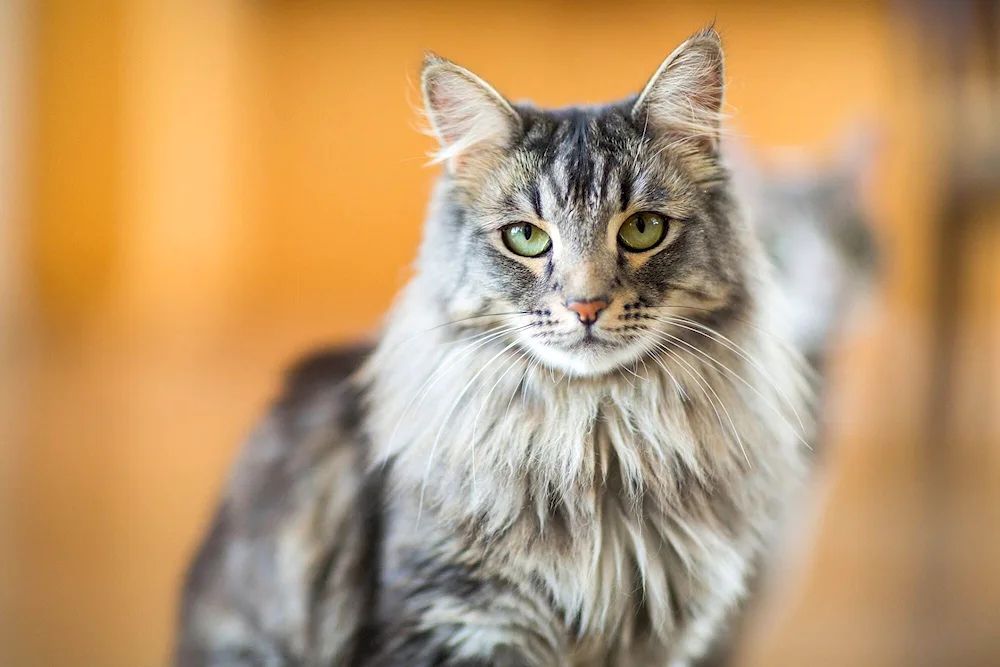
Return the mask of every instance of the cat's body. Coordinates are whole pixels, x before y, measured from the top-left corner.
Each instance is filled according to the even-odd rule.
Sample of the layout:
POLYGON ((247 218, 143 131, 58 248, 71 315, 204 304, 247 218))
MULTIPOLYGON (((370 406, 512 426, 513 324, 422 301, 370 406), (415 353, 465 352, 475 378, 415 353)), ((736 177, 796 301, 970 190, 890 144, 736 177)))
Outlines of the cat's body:
POLYGON ((213 529, 192 568, 185 596, 178 665, 562 666, 683 667, 703 653, 733 611, 805 473, 802 440, 809 427, 795 355, 781 344, 760 302, 770 298, 758 247, 739 217, 717 158, 714 134, 721 97, 721 51, 714 31, 696 35, 669 57, 639 98, 604 107, 551 112, 511 106, 475 76, 439 58, 425 64, 423 91, 450 170, 436 190, 415 277, 399 297, 375 353, 325 356, 301 367, 235 467, 213 529))

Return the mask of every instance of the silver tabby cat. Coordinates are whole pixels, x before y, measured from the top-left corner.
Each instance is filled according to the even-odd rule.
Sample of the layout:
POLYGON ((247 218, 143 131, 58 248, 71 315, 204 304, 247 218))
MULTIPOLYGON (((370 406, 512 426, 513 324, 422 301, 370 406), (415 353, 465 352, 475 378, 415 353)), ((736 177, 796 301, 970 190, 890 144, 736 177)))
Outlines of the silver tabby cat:
POLYGON ((550 111, 508 102, 476 75, 434 55, 425 60, 422 78, 425 103, 446 169, 433 194, 415 275, 397 299, 376 349, 334 352, 307 360, 290 374, 284 393, 251 438, 230 477, 218 513, 187 577, 176 658, 178 665, 332 666, 689 666, 721 631, 804 477, 810 419, 799 359, 767 318, 770 289, 761 250, 739 213, 718 154, 724 54, 712 28, 692 36, 666 59, 639 95, 610 105, 550 111))

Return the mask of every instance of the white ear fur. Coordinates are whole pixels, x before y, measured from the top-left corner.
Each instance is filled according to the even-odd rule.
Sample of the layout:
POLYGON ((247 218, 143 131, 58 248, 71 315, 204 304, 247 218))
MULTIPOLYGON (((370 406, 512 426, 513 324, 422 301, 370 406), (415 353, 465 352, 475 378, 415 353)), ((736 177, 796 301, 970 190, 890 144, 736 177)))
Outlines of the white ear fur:
POLYGON ((521 120, 516 111, 494 88, 471 72, 445 59, 429 53, 425 59, 422 71, 422 89, 426 111, 434 133, 442 147, 431 155, 433 163, 444 162, 450 171, 455 171, 460 165, 506 145, 520 128, 521 120))
POLYGON ((724 57, 719 35, 712 27, 693 35, 666 58, 644 88, 632 109, 633 118, 645 118, 652 128, 664 133, 675 134, 679 140, 692 140, 713 150, 718 147, 724 92, 724 57))

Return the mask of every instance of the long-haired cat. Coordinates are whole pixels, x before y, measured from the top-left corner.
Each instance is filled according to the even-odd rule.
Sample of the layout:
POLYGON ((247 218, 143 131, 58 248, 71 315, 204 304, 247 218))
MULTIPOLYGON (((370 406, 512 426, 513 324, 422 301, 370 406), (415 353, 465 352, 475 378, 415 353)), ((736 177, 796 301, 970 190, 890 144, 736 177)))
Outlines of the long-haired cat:
POLYGON ((425 102, 445 168, 432 199, 414 278, 398 297, 374 354, 354 350, 319 356, 292 371, 283 395, 250 439, 228 482, 216 519, 188 575, 177 653, 178 665, 565 666, 684 666, 703 653, 745 591, 745 584, 803 479, 809 424, 797 359, 766 318, 769 289, 757 243, 740 216, 718 154, 724 54, 712 29, 694 35, 666 59, 639 95, 610 105, 550 111, 508 102, 479 77, 444 59, 428 56, 421 75, 425 102))

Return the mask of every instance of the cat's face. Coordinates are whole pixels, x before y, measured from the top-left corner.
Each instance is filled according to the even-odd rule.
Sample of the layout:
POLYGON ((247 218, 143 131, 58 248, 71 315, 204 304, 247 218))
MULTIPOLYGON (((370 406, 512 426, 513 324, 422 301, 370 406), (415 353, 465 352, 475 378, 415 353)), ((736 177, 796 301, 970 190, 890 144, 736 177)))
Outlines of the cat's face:
POLYGON ((451 63, 432 59, 425 68, 423 89, 451 171, 443 187, 443 209, 428 227, 422 257, 422 270, 441 276, 441 298, 450 317, 457 318, 482 313, 504 313, 513 343, 547 365, 579 375, 594 375, 633 365, 683 331, 668 319, 681 316, 699 318, 739 308, 745 299, 746 248, 743 228, 734 220, 724 175, 715 156, 718 111, 722 98, 722 62, 717 37, 707 33, 691 39, 669 58, 639 98, 604 107, 549 111, 508 104, 482 82, 451 63))

